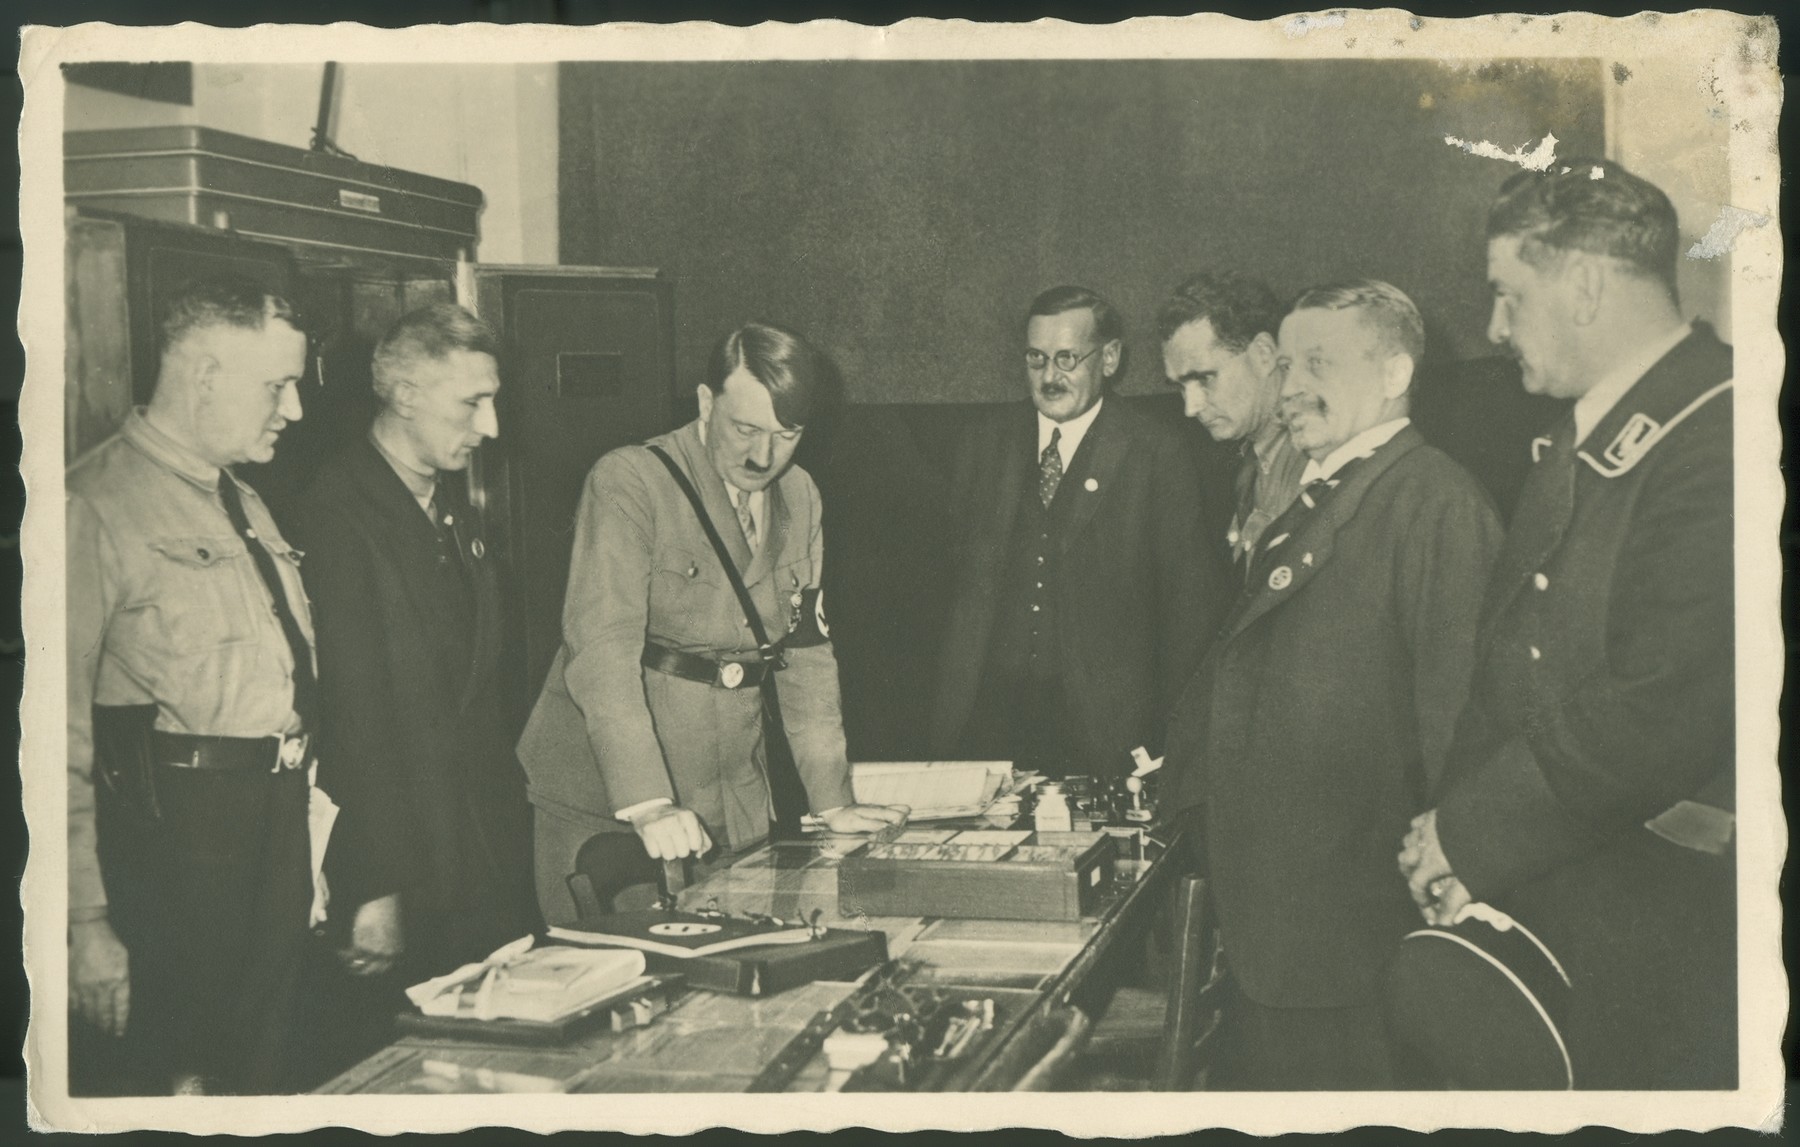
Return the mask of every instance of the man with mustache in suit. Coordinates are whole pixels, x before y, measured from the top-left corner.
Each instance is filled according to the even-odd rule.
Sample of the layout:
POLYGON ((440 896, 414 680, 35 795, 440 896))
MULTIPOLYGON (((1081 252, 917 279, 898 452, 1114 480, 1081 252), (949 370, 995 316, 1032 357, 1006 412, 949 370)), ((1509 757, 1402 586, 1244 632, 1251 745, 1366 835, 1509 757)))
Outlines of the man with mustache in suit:
POLYGON ((1425 347, 1422 321, 1411 299, 1386 282, 1363 280, 1307 290, 1280 323, 1281 413, 1292 440, 1309 458, 1299 498, 1264 532, 1244 591, 1171 719, 1164 814, 1198 830, 1231 980, 1215 1087, 1231 1089, 1330 1090, 1394 1088, 1402 1080, 1389 1047, 1376 991, 1391 949, 1418 920, 1404 882, 1393 869, 1392 842, 1427 801, 1467 692, 1479 600, 1502 531, 1489 499, 1472 477, 1422 438, 1408 417, 1415 366, 1425 347))

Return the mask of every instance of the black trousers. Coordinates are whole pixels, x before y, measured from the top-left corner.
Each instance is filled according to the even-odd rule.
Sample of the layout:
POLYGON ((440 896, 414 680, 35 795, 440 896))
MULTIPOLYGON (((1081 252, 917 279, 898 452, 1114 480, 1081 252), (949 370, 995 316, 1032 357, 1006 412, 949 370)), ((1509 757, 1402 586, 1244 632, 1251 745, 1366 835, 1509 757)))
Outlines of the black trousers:
MULTIPOLYGON (((312 890, 307 819, 308 787, 304 769, 204 771, 158 765, 153 771, 160 816, 153 817, 99 785, 97 813, 98 847, 112 927, 129 953, 130 1019, 119 1048, 128 1077, 118 1089, 131 1094, 160 1094, 182 1076, 200 1075, 211 1093, 267 1094, 289 1089, 288 1053, 312 890)), ((71 1041, 72 1056, 95 1043, 90 1032, 83 1041, 71 1041)))
POLYGON ((1417 1085, 1400 1079, 1381 1010, 1377 1005, 1336 1008, 1272 1008, 1252 1001, 1231 983, 1222 1015, 1217 1063, 1208 1079, 1211 1090, 1282 1091, 1387 1090, 1417 1085))

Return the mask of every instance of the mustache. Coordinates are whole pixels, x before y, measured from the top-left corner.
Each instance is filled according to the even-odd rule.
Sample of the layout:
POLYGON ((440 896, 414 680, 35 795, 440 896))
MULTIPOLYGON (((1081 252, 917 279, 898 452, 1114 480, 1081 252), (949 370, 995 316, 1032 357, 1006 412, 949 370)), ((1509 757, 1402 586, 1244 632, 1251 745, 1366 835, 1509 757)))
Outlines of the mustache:
POLYGON ((1324 400, 1315 396, 1304 396, 1285 399, 1281 402, 1278 414, 1285 421, 1289 421, 1303 414, 1325 412, 1327 405, 1324 400))

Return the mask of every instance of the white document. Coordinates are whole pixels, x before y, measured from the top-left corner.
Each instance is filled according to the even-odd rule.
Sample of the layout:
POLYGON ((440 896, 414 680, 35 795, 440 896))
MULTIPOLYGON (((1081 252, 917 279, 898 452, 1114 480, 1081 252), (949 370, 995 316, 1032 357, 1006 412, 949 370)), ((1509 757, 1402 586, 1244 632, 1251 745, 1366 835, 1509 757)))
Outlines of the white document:
POLYGON ((961 762, 865 762, 852 765, 852 786, 858 803, 908 806, 910 822, 955 817, 980 816, 999 797, 1013 779, 1010 761, 965 761, 961 762))

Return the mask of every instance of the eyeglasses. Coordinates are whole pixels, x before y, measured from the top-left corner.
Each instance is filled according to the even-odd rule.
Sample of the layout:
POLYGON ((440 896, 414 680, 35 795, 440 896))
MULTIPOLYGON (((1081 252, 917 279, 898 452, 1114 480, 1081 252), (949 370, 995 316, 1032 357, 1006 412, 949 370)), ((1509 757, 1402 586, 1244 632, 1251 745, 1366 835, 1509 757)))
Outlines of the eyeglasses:
POLYGON ((1024 356, 1027 367, 1032 371, 1042 371, 1051 363, 1058 370, 1067 374, 1100 350, 1099 345, 1084 354, 1077 356, 1070 350, 1061 350, 1052 355, 1047 355, 1035 348, 1026 350, 1024 356))

